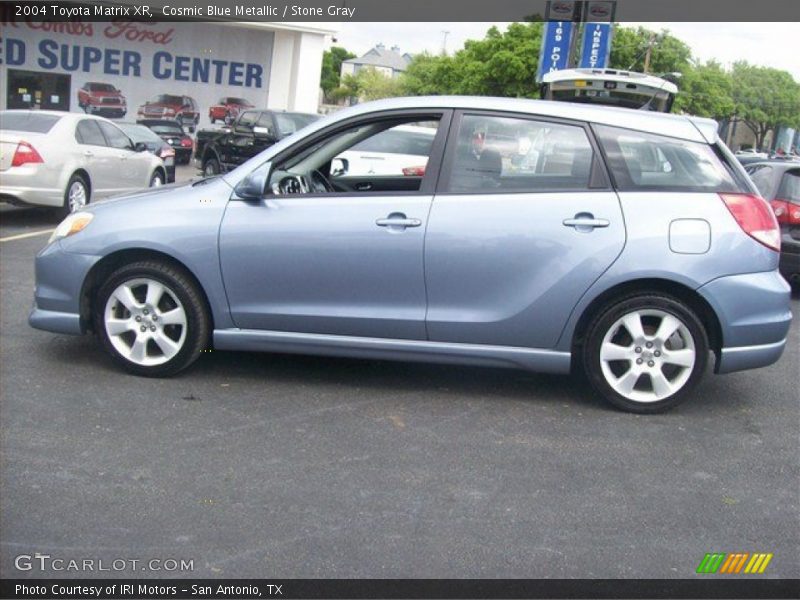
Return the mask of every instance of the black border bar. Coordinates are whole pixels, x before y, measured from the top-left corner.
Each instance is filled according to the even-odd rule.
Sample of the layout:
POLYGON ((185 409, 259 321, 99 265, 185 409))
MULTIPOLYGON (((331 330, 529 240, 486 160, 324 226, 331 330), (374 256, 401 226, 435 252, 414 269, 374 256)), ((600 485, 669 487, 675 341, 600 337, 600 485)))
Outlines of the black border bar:
MULTIPOLYGON (((28 6, 29 18, 48 20, 108 21, 114 18, 127 18, 146 21, 214 21, 223 20, 243 22, 469 22, 541 21, 547 17, 548 0, 167 0, 86 0, 79 2, 64 0, 5 0, 1 3, 5 13, 20 17, 18 6, 28 6), (95 8, 116 7, 130 7, 128 14, 119 16, 97 16, 95 8), (46 14, 30 15, 30 7, 37 5, 51 7, 46 14), (164 7, 168 5, 171 10, 186 9, 186 13, 164 14, 164 7), (87 7, 89 14, 82 11, 64 12, 71 7, 87 7), (133 9, 142 5, 149 9, 145 16, 133 9), (269 14, 263 14, 264 7, 269 7, 269 14), (256 12, 248 14, 247 9, 256 12)), ((800 22, 800 2, 790 0, 616 0, 614 18, 618 22, 800 22)))
POLYGON ((98 599, 215 599, 220 598, 353 599, 424 599, 560 599, 583 598, 616 599, 628 598, 651 599, 763 599, 800 599, 800 579, 756 579, 748 577, 715 578, 703 576, 696 579, 490 579, 239 579, 221 580, 211 579, 156 579, 144 580, 122 579, 5 579, 0 581, 0 597, 11 599, 31 598, 71 600, 98 599), (124 585, 132 586, 121 594, 124 585), (229 590, 219 594, 220 588, 229 590))

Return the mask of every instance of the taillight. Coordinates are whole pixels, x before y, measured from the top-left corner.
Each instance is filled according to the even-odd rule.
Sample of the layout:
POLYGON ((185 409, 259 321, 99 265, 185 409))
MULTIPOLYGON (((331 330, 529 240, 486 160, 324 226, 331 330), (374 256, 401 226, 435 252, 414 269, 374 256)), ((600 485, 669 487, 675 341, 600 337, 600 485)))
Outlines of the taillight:
POLYGON ((415 166, 413 167, 408 167, 401 169, 404 176, 425 176, 425 166, 415 166))
POLYGON ((191 139, 187 138, 182 138, 180 144, 180 145, 185 148, 191 148, 193 144, 191 139))
POLYGON ((160 156, 162 159, 175 156, 175 151, 173 148, 169 147, 170 148, 163 148, 161 151, 160 156))
POLYGON ((765 200, 759 196, 748 194, 720 194, 720 196, 735 219, 744 232, 760 243, 773 250, 780 252, 780 229, 775 215, 765 200))
POLYGON ((800 205, 797 205, 785 200, 775 199, 770 204, 777 219, 778 223, 789 225, 800 225, 800 205))
POLYGON ((43 159, 33 146, 22 140, 18 145, 13 156, 11 166, 14 167, 22 166, 26 164, 44 163, 43 159))

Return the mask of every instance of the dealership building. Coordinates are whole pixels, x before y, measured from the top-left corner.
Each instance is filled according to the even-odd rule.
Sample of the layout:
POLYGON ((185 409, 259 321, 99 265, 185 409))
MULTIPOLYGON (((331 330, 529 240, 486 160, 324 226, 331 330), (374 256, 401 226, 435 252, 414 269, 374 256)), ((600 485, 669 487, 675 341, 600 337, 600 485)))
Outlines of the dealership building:
POLYGON ((191 99, 200 115, 200 127, 209 124, 208 108, 226 97, 242 98, 257 107, 317 113, 322 57, 326 38, 336 32, 329 23, 216 22, 138 22, 127 20, 107 22, 45 22, 0 20, 0 109, 24 108, 95 112, 114 118, 135 120, 141 107, 169 98, 191 99))

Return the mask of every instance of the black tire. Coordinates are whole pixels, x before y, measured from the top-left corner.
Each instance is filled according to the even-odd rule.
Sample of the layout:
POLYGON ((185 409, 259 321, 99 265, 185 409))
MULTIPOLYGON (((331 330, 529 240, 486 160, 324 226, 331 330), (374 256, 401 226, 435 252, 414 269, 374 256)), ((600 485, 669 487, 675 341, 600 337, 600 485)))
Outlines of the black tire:
POLYGON ((85 202, 83 206, 88 205, 90 201, 91 189, 89 184, 83 176, 75 172, 70 178, 65 189, 63 205, 58 211, 58 217, 62 219, 66 217, 73 212, 80 210, 81 206, 77 206, 73 211, 73 206, 70 201, 70 195, 74 185, 78 185, 82 186, 85 194, 85 202))
POLYGON ((210 122, 212 125, 215 124, 216 119, 212 116, 211 118, 210 116, 210 122))
POLYGON ((149 187, 159 187, 166 183, 166 178, 163 172, 156 170, 152 175, 150 179, 149 187))
POLYGON ((203 167, 202 171, 204 177, 211 177, 219 174, 221 170, 219 163, 216 158, 210 158, 203 163, 203 167))
POLYGON ((592 387, 614 406, 625 411, 642 414, 652 414, 666 411, 684 401, 703 376, 707 368, 709 349, 708 335, 702 322, 693 310, 683 302, 673 297, 657 292, 642 292, 629 295, 606 305, 590 323, 582 350, 582 361, 585 374, 592 387), (612 335, 612 328, 623 337, 622 347, 633 347, 637 360, 606 361, 606 371, 616 376, 613 369, 618 369, 620 373, 618 381, 630 371, 636 386, 630 393, 641 397, 635 398, 627 397, 612 387, 604 371, 601 350, 606 335, 612 335), (676 330, 663 346, 655 337, 650 337, 655 347, 648 349, 644 344, 638 345, 633 337, 628 345, 625 336, 630 336, 625 327, 618 328, 614 326, 625 316, 636 312, 645 314, 641 321, 646 336, 654 336, 662 314, 676 318, 685 328, 676 330), (690 367, 678 366, 668 360, 670 352, 691 349, 692 344, 694 352, 694 364, 690 367), (657 393, 655 381, 665 379, 676 387, 676 391, 663 396, 657 393), (637 377, 633 369, 642 369, 646 378, 637 377), (651 399, 642 399, 649 394, 651 399))
POLYGON ((146 260, 125 265, 114 271, 98 291, 94 299, 93 314, 94 329, 104 349, 118 365, 127 371, 136 375, 150 377, 160 377, 171 376, 190 366, 209 345, 210 335, 210 325, 209 312, 200 290, 192 277, 183 268, 158 260, 146 260), (174 294, 182 305, 186 318, 186 330, 180 350, 170 359, 160 364, 149 366, 133 362, 121 354, 112 342, 105 325, 105 311, 107 302, 118 286, 139 279, 153 280, 165 286, 170 293, 174 294))

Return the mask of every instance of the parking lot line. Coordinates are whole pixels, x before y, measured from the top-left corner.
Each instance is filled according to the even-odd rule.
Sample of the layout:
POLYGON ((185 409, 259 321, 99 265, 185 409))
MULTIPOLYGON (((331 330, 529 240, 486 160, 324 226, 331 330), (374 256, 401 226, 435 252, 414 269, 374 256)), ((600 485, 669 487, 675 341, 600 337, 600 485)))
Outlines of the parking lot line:
POLYGON ((0 238, 0 243, 12 241, 19 240, 51 233, 56 230, 54 228, 52 229, 44 230, 15 235, 6 237, 0 238))

